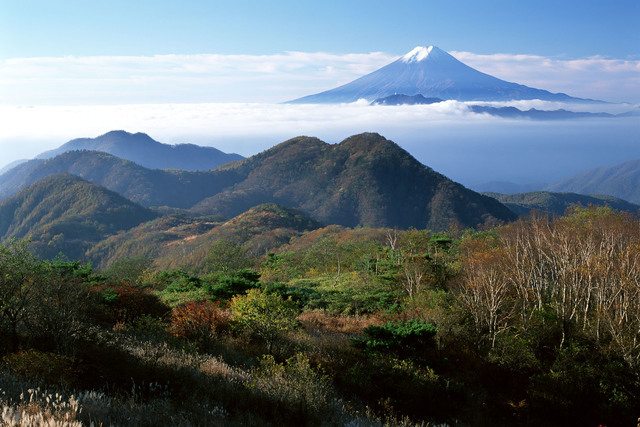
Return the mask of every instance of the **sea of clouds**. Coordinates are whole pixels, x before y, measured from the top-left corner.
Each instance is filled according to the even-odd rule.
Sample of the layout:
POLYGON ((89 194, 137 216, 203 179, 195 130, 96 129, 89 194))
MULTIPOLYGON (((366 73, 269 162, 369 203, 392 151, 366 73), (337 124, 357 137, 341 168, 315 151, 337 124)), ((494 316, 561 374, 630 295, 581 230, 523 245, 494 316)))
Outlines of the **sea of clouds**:
MULTIPOLYGON (((316 136, 329 143, 337 143, 351 135, 366 132, 377 132, 399 144, 424 164, 466 185, 498 180, 521 182, 551 181, 587 168, 610 165, 640 157, 640 122, 637 117, 623 118, 579 119, 556 122, 506 119, 471 113, 466 103, 448 101, 436 104, 409 106, 371 106, 364 102, 334 105, 263 104, 251 103, 163 104, 141 104, 94 106, 38 106, 30 107, 0 106, 0 114, 5 120, 0 133, 1 166, 19 158, 29 158, 78 137, 95 137, 112 130, 146 133, 158 141, 171 144, 190 143, 215 147, 224 151, 250 156, 288 139, 300 135, 316 136)), ((528 105, 519 101, 518 107, 560 107, 564 105, 547 105, 536 100, 528 105)))

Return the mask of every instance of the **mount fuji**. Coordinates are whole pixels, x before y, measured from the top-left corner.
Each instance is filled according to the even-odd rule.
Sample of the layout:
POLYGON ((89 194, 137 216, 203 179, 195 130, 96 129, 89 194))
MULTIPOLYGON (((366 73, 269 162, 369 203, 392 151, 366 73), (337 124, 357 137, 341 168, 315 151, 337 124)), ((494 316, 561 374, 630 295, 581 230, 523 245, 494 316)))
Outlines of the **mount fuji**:
POLYGON ((409 96, 420 95, 431 98, 440 98, 444 100, 473 101, 504 101, 537 99, 550 101, 573 102, 602 102, 588 99, 575 98, 563 93, 555 93, 502 80, 469 67, 438 47, 431 46, 427 47, 417 47, 399 59, 373 72, 344 85, 327 91, 293 100, 287 103, 311 104, 330 103, 349 103, 364 99, 370 102, 379 99, 395 95, 404 95, 409 96))

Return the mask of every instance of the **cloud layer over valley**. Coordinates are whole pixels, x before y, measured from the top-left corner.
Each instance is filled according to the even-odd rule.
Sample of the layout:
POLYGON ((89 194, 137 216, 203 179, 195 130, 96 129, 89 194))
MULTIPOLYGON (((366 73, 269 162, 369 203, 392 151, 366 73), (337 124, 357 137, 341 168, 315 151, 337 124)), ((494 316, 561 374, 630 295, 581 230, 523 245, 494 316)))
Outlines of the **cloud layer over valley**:
MULTIPOLYGON (((558 179, 586 168, 609 165, 640 157, 640 146, 637 142, 640 126, 636 117, 624 118, 580 119, 556 122, 505 119, 471 113, 465 103, 446 101, 438 104, 407 106, 370 106, 363 103, 332 105, 308 105, 237 103, 183 104, 154 104, 95 106, 49 106, 27 107, 0 106, 0 113, 6 120, 0 132, 0 150, 3 154, 3 165, 18 158, 30 158, 76 137, 94 137, 115 129, 147 133, 158 141, 171 144, 186 143, 213 146, 224 151, 250 156, 292 137, 300 135, 316 136, 330 143, 336 143, 351 135, 363 132, 377 132, 401 145, 423 163, 448 176, 467 185, 488 181, 507 180, 518 182, 532 182, 558 179)), ((521 101, 517 106, 522 109, 535 108, 555 109, 563 105, 521 101)))

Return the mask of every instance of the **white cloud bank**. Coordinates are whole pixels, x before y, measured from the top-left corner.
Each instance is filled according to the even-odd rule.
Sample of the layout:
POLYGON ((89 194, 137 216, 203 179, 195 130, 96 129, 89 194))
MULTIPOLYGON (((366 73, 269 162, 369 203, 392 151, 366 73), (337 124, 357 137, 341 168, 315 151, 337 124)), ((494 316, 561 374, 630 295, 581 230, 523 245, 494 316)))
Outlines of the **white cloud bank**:
POLYGON ((508 180, 518 182, 537 182, 550 178, 557 179, 586 168, 609 165, 640 157, 640 145, 637 140, 640 130, 640 122, 635 118, 614 118, 578 120, 562 122, 538 122, 526 120, 509 120, 470 113, 465 103, 447 101, 437 104, 409 106, 370 106, 365 103, 330 105, 305 105, 241 103, 177 104, 153 104, 98 106, 50 106, 28 107, 0 106, 3 124, 0 128, 0 167, 18 158, 31 158, 44 151, 55 148, 73 138, 98 136, 111 130, 121 129, 131 132, 144 132, 162 143, 194 143, 248 156, 255 154, 287 139, 300 135, 316 136, 329 143, 336 143, 351 135, 364 132, 377 132, 401 145, 423 163, 452 178, 468 185, 493 180, 508 180))

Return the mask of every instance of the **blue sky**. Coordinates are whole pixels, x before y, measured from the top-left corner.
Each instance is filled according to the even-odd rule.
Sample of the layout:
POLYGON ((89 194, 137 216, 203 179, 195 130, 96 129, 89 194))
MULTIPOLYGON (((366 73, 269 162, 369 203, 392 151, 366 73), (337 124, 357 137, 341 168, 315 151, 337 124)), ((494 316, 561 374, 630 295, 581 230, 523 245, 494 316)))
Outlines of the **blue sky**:
POLYGON ((501 53, 528 54, 573 58, 597 55, 620 58, 640 55, 640 3, 636 0, 562 0, 409 1, 351 0, 309 2, 294 0, 259 1, 127 0, 93 1, 1 0, 0 5, 0 58, 44 56, 135 55, 214 53, 225 54, 269 54, 291 51, 346 53, 387 52, 399 55, 420 44, 435 44, 446 50, 460 50, 483 54, 501 53))
MULTIPOLYGON (((437 45, 472 67, 505 80, 579 97, 631 103, 612 112, 625 111, 640 104, 640 0, 542 0, 428 1, 326 0, 318 2, 292 1, 160 1, 136 0, 86 1, 0 0, 0 117, 6 120, 0 128, 0 167, 16 159, 32 157, 76 137, 94 137, 114 129, 148 133, 164 143, 192 142, 250 155, 299 134, 314 135, 333 143, 364 130, 379 132, 406 147, 424 163, 467 184, 487 178, 525 182, 539 180, 540 163, 507 149, 517 140, 542 159, 558 153, 553 148, 564 144, 564 154, 548 164, 548 175, 557 177, 589 167, 602 166, 640 157, 638 120, 585 126, 580 124, 553 125, 511 122, 472 116, 461 103, 449 102, 437 107, 384 109, 356 105, 337 107, 285 107, 278 103, 338 86, 380 68, 419 45, 437 45), (475 168, 479 153, 459 146, 463 141, 505 165, 495 148, 510 154, 510 170, 492 165, 485 170, 475 168), (596 149, 604 135, 609 135, 606 150, 596 149), (547 151, 537 152, 537 141, 545 141, 547 151)), ((517 108, 564 108, 563 104, 518 103, 517 108)))

